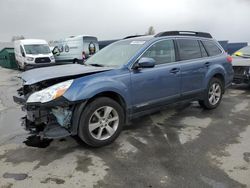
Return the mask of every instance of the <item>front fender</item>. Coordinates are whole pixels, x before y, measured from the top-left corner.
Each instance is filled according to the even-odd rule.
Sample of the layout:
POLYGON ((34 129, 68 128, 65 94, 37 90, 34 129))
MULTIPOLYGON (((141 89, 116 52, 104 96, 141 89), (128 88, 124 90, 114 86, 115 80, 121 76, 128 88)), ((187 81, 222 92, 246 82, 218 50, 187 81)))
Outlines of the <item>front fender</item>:
POLYGON ((92 77, 92 75, 90 79, 88 77, 75 80, 71 86, 68 90, 64 95, 65 98, 72 102, 80 101, 89 99, 100 93, 105 92, 114 92, 118 94, 123 97, 123 98, 128 105, 130 104, 129 93, 129 87, 128 89, 130 79, 122 79, 106 77, 92 77))

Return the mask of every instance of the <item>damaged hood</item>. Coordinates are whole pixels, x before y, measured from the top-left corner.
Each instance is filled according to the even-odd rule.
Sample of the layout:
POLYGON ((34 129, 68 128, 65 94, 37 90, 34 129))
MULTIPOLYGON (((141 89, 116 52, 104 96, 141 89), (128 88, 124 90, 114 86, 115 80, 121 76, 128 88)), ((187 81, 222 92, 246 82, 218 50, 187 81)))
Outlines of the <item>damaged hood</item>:
POLYGON ((110 70, 114 68, 106 67, 100 67, 88 66, 76 64, 70 64, 68 65, 61 65, 48 67, 33 69, 25 72, 21 74, 22 81, 23 80, 25 81, 24 85, 31 85, 42 81, 49 80, 66 77, 81 75, 95 73, 110 70))
POLYGON ((250 58, 237 57, 233 57, 232 65, 235 66, 250 66, 250 58))

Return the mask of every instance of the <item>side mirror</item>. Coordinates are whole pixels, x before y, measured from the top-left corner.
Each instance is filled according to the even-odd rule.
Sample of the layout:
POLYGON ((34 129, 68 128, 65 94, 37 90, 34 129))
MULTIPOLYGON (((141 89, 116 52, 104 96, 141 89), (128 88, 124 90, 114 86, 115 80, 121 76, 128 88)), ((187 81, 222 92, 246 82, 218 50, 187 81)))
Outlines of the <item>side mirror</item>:
POLYGON ((152 58, 150 58, 144 57, 140 59, 137 64, 136 68, 153 68, 155 65, 156 61, 152 58))
POLYGON ((22 51, 22 56, 25 57, 25 53, 23 52, 22 51))
POLYGON ((53 55, 58 56, 60 55, 60 51, 58 47, 57 46, 53 48, 55 49, 52 50, 53 55))

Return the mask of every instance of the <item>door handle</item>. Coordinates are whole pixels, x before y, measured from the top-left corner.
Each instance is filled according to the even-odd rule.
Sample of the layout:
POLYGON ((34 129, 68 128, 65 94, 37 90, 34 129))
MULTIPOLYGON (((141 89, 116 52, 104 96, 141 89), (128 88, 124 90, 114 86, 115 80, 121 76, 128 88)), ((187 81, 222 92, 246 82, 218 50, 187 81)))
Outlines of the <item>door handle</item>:
POLYGON ((210 65, 210 62, 206 62, 205 65, 207 67, 211 66, 210 65))
POLYGON ((170 73, 175 74, 179 72, 180 70, 180 68, 174 68, 170 70, 170 73))

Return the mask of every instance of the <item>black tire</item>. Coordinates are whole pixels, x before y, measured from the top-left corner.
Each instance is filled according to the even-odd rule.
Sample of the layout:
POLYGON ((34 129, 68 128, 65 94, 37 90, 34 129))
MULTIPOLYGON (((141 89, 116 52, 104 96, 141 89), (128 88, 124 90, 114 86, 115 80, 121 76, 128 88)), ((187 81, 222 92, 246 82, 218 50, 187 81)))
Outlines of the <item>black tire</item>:
MULTIPOLYGON (((106 97, 100 97, 88 104, 81 114, 78 131, 78 136, 88 145, 94 147, 99 147, 107 145, 113 142, 119 135, 122 130, 125 118, 123 108, 115 101, 110 98, 106 97), (106 107, 110 107, 115 110, 110 111, 109 117, 113 118, 112 113, 116 112, 115 113, 117 118, 118 115, 118 122, 113 122, 110 124, 114 123, 113 128, 115 123, 116 123, 115 130, 113 134, 111 135, 107 128, 104 127, 102 132, 109 134, 110 137, 103 140, 97 139, 94 131, 98 132, 97 137, 99 132, 101 128, 101 126, 100 126, 95 129, 91 131, 90 130, 90 122, 94 119, 92 118, 96 118, 97 123, 104 121, 105 123, 105 120, 99 120, 102 119, 105 115, 106 114, 100 114, 98 110, 102 111, 102 107, 106 109, 106 107), (94 112, 98 112, 99 117, 101 117, 100 119, 96 117, 94 117, 94 112)), ((106 111, 104 109, 103 113, 106 111)))
POLYGON ((73 62, 73 64, 79 64, 81 62, 77 59, 74 59, 73 62))
MULTIPOLYGON (((208 109, 209 110, 217 108, 221 102, 221 101, 223 94, 224 89, 223 82, 219 79, 214 77, 214 78, 211 79, 205 92, 204 99, 205 100, 199 100, 199 102, 200 106, 204 108, 204 109, 208 109), (214 103, 210 102, 209 97, 210 99, 211 94, 209 94, 213 86, 214 85, 215 85, 219 87, 220 91, 220 96, 217 96, 217 99, 213 99, 215 100, 214 103)), ((218 93, 215 94, 218 95, 218 93)))

